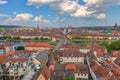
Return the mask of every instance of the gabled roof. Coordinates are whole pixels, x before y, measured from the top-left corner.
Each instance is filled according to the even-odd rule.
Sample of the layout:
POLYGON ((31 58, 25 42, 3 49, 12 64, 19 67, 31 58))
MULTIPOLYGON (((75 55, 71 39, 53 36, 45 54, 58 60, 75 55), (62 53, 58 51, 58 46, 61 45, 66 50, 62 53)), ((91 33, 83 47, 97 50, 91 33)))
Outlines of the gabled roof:
POLYGON ((114 62, 119 66, 120 66, 120 56, 118 56, 115 60, 114 62))
POLYGON ((120 51, 112 51, 110 55, 113 57, 117 57, 120 56, 120 51))
POLYGON ((0 45, 0 49, 5 49, 4 45, 0 45))
POLYGON ((65 70, 74 70, 76 73, 77 69, 76 64, 66 64, 65 66, 65 70))
POLYGON ((36 57, 36 58, 41 64, 41 66, 43 66, 47 63, 48 59, 48 55, 49 55, 47 51, 43 51, 39 53, 36 57))
POLYGON ((65 48, 70 49, 70 48, 73 49, 80 49, 80 46, 76 45, 64 44, 59 48, 63 48, 67 49, 65 48))
POLYGON ((59 50, 54 53, 55 54, 56 54, 62 57, 64 56, 65 57, 83 57, 83 54, 78 50, 80 49, 69 49, 65 50, 61 50, 63 51, 59 50))
POLYGON ((49 80, 50 76, 50 72, 48 67, 46 66, 44 66, 42 72, 41 73, 43 77, 44 75, 45 80, 49 80))
POLYGON ((50 44, 49 43, 41 42, 30 42, 26 43, 25 47, 43 47, 50 48, 50 44))
POLYGON ((25 62, 29 60, 26 58, 9 58, 5 57, 5 58, 0 59, 0 64, 8 62, 13 62, 11 63, 20 62, 25 62))

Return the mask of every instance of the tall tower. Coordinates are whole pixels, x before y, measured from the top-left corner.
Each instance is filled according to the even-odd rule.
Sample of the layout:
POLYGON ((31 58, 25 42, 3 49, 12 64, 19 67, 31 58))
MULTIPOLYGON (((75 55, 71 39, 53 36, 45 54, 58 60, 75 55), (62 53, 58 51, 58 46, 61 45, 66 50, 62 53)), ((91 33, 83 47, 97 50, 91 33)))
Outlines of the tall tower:
POLYGON ((118 27, 117 23, 115 23, 114 30, 117 31, 118 31, 118 27))
POLYGON ((37 30, 39 30, 39 24, 37 24, 37 30))
POLYGON ((118 35, 119 34, 118 29, 119 29, 117 23, 115 23, 115 25, 112 33, 114 34, 112 35, 118 35))

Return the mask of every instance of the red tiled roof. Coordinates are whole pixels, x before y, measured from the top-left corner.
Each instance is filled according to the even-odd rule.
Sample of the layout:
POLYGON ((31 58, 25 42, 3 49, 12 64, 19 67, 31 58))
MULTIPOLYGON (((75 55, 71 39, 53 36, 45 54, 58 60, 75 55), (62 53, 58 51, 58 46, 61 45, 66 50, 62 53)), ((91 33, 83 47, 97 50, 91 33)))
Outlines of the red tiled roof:
POLYGON ((116 57, 120 56, 120 51, 112 51, 111 54, 111 56, 116 57))
POLYGON ((65 70, 74 70, 76 73, 76 64, 66 64, 65 66, 65 70))
POLYGON ((4 46, 5 45, 0 45, 0 49, 5 49, 4 46))
POLYGON ((115 77, 119 78, 120 74, 120 69, 116 68, 113 72, 113 73, 115 76, 115 77))
POLYGON ((115 59, 114 63, 118 65, 119 67, 120 65, 120 56, 119 56, 115 59))
POLYGON ((92 49, 94 47, 92 46, 86 46, 87 49, 92 49))
POLYGON ((46 66, 45 65, 41 73, 44 77, 46 79, 44 80, 49 80, 50 76, 50 72, 48 67, 46 66))
POLYGON ((83 57, 83 54, 78 50, 80 49, 73 49, 70 48, 70 49, 60 51, 62 50, 59 50, 54 53, 58 55, 55 56, 60 55, 58 56, 71 57, 83 57))
POLYGON ((1 59, 0 57, 0 64, 7 62, 9 62, 9 61, 14 63, 18 61, 21 62, 25 62, 29 60, 26 58, 9 58, 5 57, 1 59))
POLYGON ((102 56, 103 54, 103 53, 102 49, 98 48, 100 49, 97 49, 97 56, 102 56))
POLYGON ((6 58, 7 57, 6 54, 0 54, 0 59, 6 58))
POLYGON ((99 65, 100 64, 95 63, 93 67, 92 66, 93 71, 96 71, 98 69, 99 65))
POLYGON ((80 49, 80 46, 74 45, 64 44, 59 48, 71 48, 80 49))
POLYGON ((45 43, 41 42, 42 43, 38 42, 29 42, 27 43, 26 43, 25 47, 45 47, 50 48, 50 44, 49 43, 45 43))
POLYGON ((4 46, 10 47, 11 46, 15 46, 12 44, 4 44, 4 46))

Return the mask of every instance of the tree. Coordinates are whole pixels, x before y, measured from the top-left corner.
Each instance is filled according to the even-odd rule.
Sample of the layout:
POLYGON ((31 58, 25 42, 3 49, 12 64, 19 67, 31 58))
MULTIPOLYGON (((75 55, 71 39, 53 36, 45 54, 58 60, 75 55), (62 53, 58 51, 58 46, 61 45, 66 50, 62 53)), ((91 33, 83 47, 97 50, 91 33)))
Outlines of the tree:
POLYGON ((43 36, 42 38, 41 36, 40 40, 44 40, 43 36))
POLYGON ((25 49, 24 46, 19 46, 15 49, 18 50, 24 50, 25 49))
POLYGON ((120 50, 120 40, 113 42, 110 44, 111 49, 114 50, 120 50))
POLYGON ((20 40, 20 39, 19 35, 18 37, 13 37, 12 40, 20 40))
POLYGON ((106 47, 109 53, 110 52, 116 50, 120 50, 120 40, 114 42, 111 42, 111 44, 107 43, 109 42, 104 42, 99 45, 101 45, 106 47))
POLYGON ((105 46, 108 52, 111 52, 111 48, 109 43, 107 42, 103 42, 99 45, 105 46))
POLYGON ((39 40, 39 37, 36 37, 33 39, 38 40, 39 40))
POLYGON ((63 80, 74 80, 71 78, 66 78, 63 80))
POLYGON ((8 36, 2 36, 1 38, 0 36, 0 40, 10 39, 12 37, 8 36))

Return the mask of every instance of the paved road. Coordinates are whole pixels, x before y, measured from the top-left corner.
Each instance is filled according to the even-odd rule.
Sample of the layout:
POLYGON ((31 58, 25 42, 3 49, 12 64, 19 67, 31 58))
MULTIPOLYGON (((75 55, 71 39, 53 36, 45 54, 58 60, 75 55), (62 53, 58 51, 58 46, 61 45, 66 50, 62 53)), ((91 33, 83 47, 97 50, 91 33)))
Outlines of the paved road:
MULTIPOLYGON (((67 38, 64 38, 62 39, 58 42, 56 46, 53 50, 53 52, 54 52, 60 48, 63 43, 64 43, 67 38)), ((39 75, 41 71, 42 70, 35 72, 33 70, 34 74, 30 75, 32 78, 31 80, 36 80, 36 79, 39 75)), ((23 79, 21 80, 25 80, 26 78, 26 80, 30 77, 26 77, 23 79)), ((28 73, 28 75, 29 75, 29 74, 28 73)))
POLYGON ((65 41, 66 40, 68 39, 66 38, 61 39, 59 42, 58 42, 56 46, 53 50, 53 52, 54 52, 60 48, 65 41))

